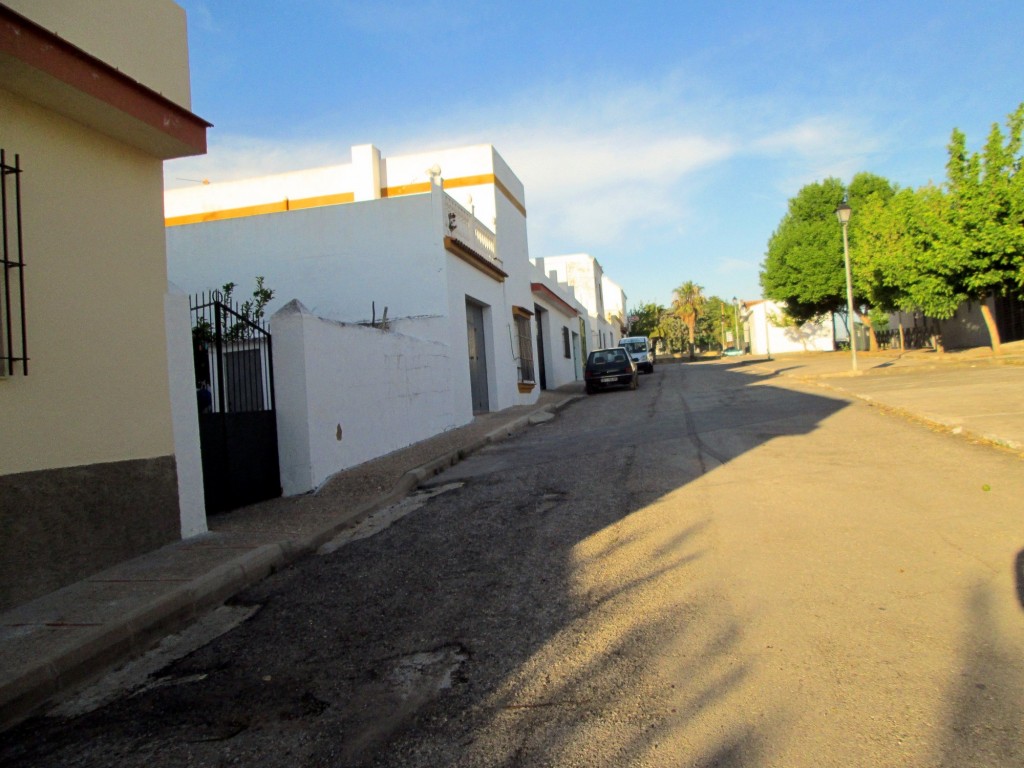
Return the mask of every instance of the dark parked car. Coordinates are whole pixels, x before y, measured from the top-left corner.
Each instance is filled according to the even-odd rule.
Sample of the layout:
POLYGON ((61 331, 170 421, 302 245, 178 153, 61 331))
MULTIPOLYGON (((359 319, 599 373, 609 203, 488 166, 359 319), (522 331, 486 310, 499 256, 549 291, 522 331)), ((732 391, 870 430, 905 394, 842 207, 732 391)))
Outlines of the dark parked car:
POLYGON ((587 394, 594 394, 598 389, 607 387, 626 386, 633 390, 637 389, 638 383, 638 373, 636 364, 624 348, 619 347, 592 351, 588 356, 584 375, 587 394))

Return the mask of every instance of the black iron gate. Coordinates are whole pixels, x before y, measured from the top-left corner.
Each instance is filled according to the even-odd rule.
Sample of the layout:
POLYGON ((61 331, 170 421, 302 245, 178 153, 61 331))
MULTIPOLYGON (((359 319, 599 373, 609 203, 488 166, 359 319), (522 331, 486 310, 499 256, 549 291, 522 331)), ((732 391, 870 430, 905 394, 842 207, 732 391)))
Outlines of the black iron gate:
POLYGON ((272 338, 262 321, 248 316, 235 305, 224 302, 221 294, 215 291, 211 294, 201 294, 191 299, 193 348, 206 509, 208 513, 222 512, 281 495, 274 393, 272 338))

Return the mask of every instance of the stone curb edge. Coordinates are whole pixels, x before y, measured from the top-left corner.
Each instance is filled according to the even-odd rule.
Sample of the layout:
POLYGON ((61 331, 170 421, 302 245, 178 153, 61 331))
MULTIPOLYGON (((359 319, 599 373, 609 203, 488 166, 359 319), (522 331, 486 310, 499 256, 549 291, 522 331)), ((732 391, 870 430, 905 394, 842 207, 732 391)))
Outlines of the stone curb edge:
POLYGON ((73 691, 97 678, 119 662, 142 655, 161 637, 179 629, 236 594, 304 556, 313 553, 343 530, 375 511, 399 501, 426 480, 491 443, 506 439, 527 427, 538 413, 557 411, 580 399, 581 395, 571 395, 558 402, 544 406, 488 433, 482 438, 405 473, 388 493, 355 509, 309 536, 257 547, 176 588, 152 603, 127 614, 118 623, 97 628, 74 647, 40 661, 0 684, 0 732, 5 731, 36 713, 56 696, 73 691))
POLYGON ((1024 445, 998 436, 979 433, 962 427, 962 425, 936 419, 901 407, 888 405, 868 395, 859 394, 823 381, 794 377, 801 381, 827 389, 862 402, 881 411, 928 427, 974 443, 982 444, 1015 454, 1024 459, 1024 445))

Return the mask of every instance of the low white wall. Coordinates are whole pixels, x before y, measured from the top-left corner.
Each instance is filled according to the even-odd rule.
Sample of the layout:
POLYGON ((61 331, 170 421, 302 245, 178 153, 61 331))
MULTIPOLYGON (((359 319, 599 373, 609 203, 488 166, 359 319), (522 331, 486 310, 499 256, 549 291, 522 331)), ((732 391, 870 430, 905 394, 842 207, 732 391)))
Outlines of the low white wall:
POLYGON ((170 394, 176 462, 182 539, 208 531, 205 506, 197 403, 191 333, 191 319, 188 297, 173 284, 169 284, 165 300, 165 315, 170 394))
POLYGON ((824 316, 821 320, 807 322, 797 327, 776 325, 784 315, 783 307, 771 301, 765 300, 749 306, 749 328, 745 329, 749 335, 750 348, 751 354, 779 354, 791 352, 832 351, 834 347, 831 315, 824 316))
POLYGON ((472 416, 457 416, 453 407, 451 375, 453 367, 452 348, 448 345, 356 325, 346 325, 316 317, 297 300, 291 301, 269 319, 274 345, 275 384, 281 479, 285 496, 317 489, 333 474, 472 421, 472 416))

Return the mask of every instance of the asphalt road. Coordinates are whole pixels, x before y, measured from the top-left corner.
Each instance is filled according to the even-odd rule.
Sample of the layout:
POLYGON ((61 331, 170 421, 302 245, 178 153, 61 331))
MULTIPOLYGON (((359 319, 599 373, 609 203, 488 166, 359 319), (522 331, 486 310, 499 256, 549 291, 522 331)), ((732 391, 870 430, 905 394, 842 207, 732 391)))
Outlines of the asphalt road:
POLYGON ((549 422, 481 452, 436 478, 431 497, 379 514, 360 531, 244 593, 236 602, 243 623, 90 712, 37 719, 4 736, 0 765, 23 766, 816 766, 1024 766, 1024 528, 1021 511, 1024 476, 1019 458, 942 435, 867 407, 724 363, 661 366, 634 391, 605 392, 578 402, 549 422))

